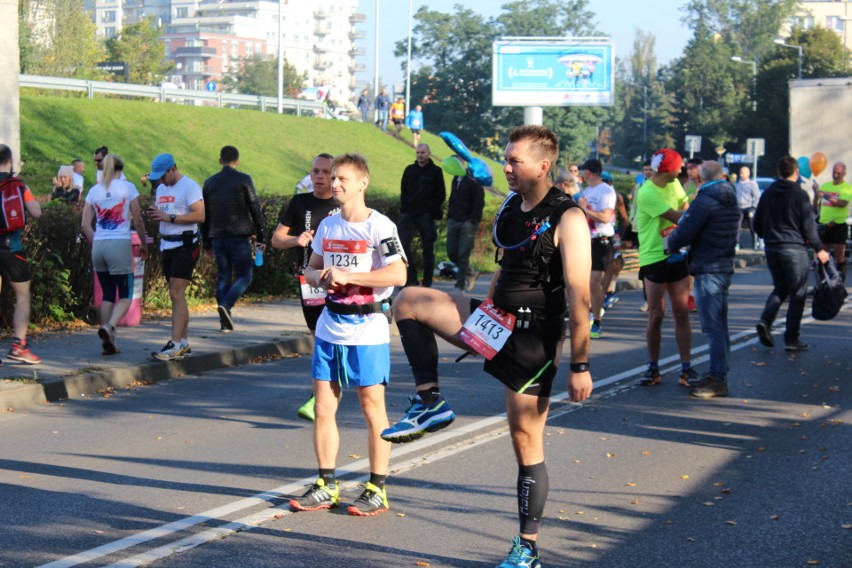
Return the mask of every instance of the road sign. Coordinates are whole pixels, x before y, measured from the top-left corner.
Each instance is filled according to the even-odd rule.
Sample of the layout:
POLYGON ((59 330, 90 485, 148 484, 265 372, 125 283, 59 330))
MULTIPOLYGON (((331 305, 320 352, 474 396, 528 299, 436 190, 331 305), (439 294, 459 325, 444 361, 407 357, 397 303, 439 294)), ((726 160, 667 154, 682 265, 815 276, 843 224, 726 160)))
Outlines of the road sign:
POLYGON ((205 89, 206 91, 211 92, 215 92, 217 88, 217 84, 215 82, 211 81, 207 83, 206 82, 205 89))
POLYGON ((742 154, 728 153, 726 156, 726 161, 728 164, 737 163, 754 163, 754 156, 747 154, 742 154))
POLYGON ((694 156, 694 152, 700 152, 702 137, 695 135, 685 135, 685 150, 689 152, 691 160, 694 156))
POLYGON ((752 138, 747 140, 747 153, 752 156, 760 157, 765 155, 765 139, 761 138, 752 138))

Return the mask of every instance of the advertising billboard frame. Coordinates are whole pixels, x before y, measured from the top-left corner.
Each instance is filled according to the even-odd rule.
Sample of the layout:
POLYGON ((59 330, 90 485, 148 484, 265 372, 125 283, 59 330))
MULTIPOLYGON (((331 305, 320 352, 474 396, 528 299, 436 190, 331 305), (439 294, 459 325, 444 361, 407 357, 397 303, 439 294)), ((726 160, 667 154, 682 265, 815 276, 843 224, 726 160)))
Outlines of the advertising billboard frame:
POLYGON ((615 101, 615 48, 611 39, 607 37, 504 37, 492 43, 492 106, 613 106, 615 101))

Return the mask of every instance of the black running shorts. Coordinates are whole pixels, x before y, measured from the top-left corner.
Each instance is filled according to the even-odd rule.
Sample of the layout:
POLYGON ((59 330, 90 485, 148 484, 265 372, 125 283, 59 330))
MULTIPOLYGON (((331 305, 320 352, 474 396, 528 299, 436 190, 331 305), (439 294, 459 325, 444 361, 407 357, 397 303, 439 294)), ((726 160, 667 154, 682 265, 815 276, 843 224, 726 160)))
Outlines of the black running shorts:
MULTIPOLYGON (((493 358, 484 362, 484 370, 497 379, 514 392, 547 398, 551 395, 553 380, 556 375, 562 350, 563 338, 562 319, 549 323, 534 331, 514 331, 500 352, 493 358)), ((481 304, 481 300, 471 299, 471 312, 481 304)))
POLYGON ((167 281, 168 279, 175 278, 187 280, 191 280, 194 269, 199 257, 200 248, 197 244, 191 247, 181 247, 165 250, 161 252, 163 273, 167 281))
POLYGON ((4 278, 12 282, 19 283, 31 281, 31 271, 30 266, 24 255, 23 251, 0 250, 0 274, 4 278))
POLYGON ((820 233, 821 240, 823 245, 840 244, 846 244, 848 237, 848 225, 844 223, 832 223, 821 226, 822 230, 820 233))
POLYGON ((656 284, 665 284, 677 282, 689 276, 688 266, 686 261, 682 260, 675 262, 669 262, 667 259, 641 267, 642 278, 656 284))

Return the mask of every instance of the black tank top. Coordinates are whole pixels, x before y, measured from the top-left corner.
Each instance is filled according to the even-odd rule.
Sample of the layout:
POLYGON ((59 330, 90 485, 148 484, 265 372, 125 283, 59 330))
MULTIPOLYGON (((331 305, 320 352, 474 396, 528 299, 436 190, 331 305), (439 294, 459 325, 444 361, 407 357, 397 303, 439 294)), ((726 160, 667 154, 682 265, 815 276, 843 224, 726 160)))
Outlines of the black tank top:
POLYGON ((562 258, 554 244, 554 235, 557 224, 565 211, 578 205, 557 187, 552 187, 544 199, 527 213, 521 210, 522 199, 518 196, 510 196, 502 211, 495 220, 497 240, 508 247, 522 242, 547 222, 551 226, 518 249, 504 249, 502 258, 499 262, 501 269, 493 299, 496 306, 513 314, 521 307, 561 319, 566 305, 562 258))

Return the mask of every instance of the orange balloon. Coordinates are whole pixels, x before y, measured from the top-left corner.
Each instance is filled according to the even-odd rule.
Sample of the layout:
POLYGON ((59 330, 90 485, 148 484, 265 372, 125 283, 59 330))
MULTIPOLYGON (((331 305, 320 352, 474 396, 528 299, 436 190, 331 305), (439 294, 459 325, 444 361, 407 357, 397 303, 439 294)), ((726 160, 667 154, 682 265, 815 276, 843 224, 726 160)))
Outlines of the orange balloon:
POLYGON ((817 152, 812 155, 809 162, 812 173, 817 177, 821 172, 825 170, 828 162, 827 158, 823 152, 817 152))

